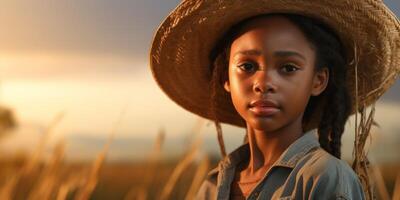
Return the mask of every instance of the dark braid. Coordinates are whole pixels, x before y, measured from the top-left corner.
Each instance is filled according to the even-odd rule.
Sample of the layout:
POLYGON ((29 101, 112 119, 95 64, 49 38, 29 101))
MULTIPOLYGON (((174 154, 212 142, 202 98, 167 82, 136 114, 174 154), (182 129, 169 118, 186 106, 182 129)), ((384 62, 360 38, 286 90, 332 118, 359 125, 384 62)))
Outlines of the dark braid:
POLYGON ((218 102, 216 97, 222 94, 218 94, 219 88, 220 87, 224 84, 224 80, 228 79, 227 75, 228 71, 228 67, 224 67, 229 65, 229 63, 227 63, 226 52, 227 49, 223 49, 221 53, 217 55, 214 59, 213 66, 215 66, 212 71, 212 76, 210 84, 211 95, 210 108, 210 113, 213 117, 215 126, 216 126, 218 142, 219 142, 220 150, 222 157, 226 157, 226 151, 224 143, 222 130, 220 122, 218 118, 217 108, 218 106, 218 102))
POLYGON ((329 80, 325 91, 318 96, 311 98, 303 116, 303 125, 313 118, 315 108, 319 105, 322 109, 322 115, 318 127, 319 139, 321 147, 339 159, 341 156, 341 138, 345 128, 345 124, 350 114, 351 104, 351 100, 346 85, 347 76, 346 59, 342 45, 338 38, 330 28, 317 21, 310 18, 296 15, 288 15, 287 18, 301 29, 307 38, 313 45, 317 53, 316 66, 316 70, 320 70, 326 67, 329 71, 329 80))
MULTIPOLYGON (((227 71, 229 60, 230 45, 240 32, 236 31, 247 22, 255 18, 266 16, 271 16, 275 15, 285 17, 297 26, 303 33, 310 42, 316 53, 316 59, 315 70, 318 71, 328 67, 329 73, 329 80, 326 89, 318 96, 312 96, 309 101, 303 116, 303 129, 313 119, 318 118, 320 119, 318 127, 319 140, 321 147, 334 156, 340 159, 341 155, 341 138, 344 131, 345 123, 350 115, 351 101, 346 85, 347 70, 346 67, 347 58, 345 57, 343 48, 341 42, 331 29, 318 21, 308 17, 294 14, 267 14, 249 18, 237 24, 231 28, 225 36, 221 38, 220 42, 210 54, 210 58, 213 62, 213 84, 218 83, 222 84, 228 78, 227 71), (322 113, 315 113, 319 109, 322 113), (225 61, 221 61, 224 57, 225 61)), ((217 86, 212 84, 212 88, 213 94, 216 95, 217 86)), ((215 101, 215 96, 213 96, 213 101, 215 101)), ((212 105, 217 107, 217 104, 212 105)))

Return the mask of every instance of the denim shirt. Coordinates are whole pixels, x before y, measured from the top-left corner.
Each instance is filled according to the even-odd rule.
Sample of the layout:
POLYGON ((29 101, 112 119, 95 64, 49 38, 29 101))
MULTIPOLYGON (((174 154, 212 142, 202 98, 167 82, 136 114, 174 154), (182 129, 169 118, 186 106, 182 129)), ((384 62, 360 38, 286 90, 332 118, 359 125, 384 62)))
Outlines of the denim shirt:
MULTIPOLYGON (((320 147, 318 140, 317 129, 313 129, 303 135, 290 145, 266 173, 253 189, 247 199, 253 200, 258 199, 321 199, 325 200, 336 199, 355 199, 353 200, 365 199, 361 184, 357 176, 350 166, 345 161, 338 159, 330 154, 320 147)), ((230 199, 230 187, 235 175, 235 166, 250 155, 249 144, 246 143, 231 153, 218 163, 218 167, 210 171, 206 179, 202 184, 197 194, 196 199, 203 200, 209 200, 213 199, 226 200, 230 199)))

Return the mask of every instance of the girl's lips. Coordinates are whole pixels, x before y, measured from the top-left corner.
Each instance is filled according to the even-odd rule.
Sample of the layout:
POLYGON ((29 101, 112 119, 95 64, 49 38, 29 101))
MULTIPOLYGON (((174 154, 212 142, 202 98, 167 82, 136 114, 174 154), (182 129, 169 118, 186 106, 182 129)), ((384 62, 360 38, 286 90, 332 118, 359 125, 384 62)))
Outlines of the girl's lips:
POLYGON ((260 106, 253 106, 255 107, 251 107, 250 110, 251 111, 256 115, 262 117, 266 117, 271 116, 280 111, 279 110, 277 107, 260 106))
POLYGON ((254 113, 257 116, 263 117, 267 117, 273 115, 278 112, 280 111, 278 104, 274 101, 270 99, 261 99, 253 101, 250 104, 250 111, 254 113))
POLYGON ((263 107, 278 107, 278 104, 274 101, 270 99, 259 99, 261 100, 256 100, 251 102, 250 105, 250 107, 262 106, 263 107))

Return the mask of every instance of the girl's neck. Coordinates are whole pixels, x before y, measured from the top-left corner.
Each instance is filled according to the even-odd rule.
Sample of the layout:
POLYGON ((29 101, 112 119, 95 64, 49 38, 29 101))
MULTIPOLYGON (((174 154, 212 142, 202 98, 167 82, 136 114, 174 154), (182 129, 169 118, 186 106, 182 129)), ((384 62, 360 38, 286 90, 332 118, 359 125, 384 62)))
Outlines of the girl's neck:
POLYGON ((301 121, 299 122, 295 122, 291 124, 273 132, 266 132, 254 129, 248 125, 247 128, 248 139, 250 148, 250 157, 249 162, 247 168, 248 173, 255 174, 259 169, 263 170, 267 166, 272 166, 275 162, 288 147, 296 140, 302 136, 302 130, 301 121))

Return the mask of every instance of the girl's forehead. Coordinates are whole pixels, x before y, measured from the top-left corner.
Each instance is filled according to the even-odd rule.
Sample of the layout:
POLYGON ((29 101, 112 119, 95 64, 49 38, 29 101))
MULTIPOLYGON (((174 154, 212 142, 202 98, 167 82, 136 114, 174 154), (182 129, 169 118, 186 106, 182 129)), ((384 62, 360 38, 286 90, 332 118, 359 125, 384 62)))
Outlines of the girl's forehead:
POLYGON ((303 32, 302 31, 298 25, 297 25, 284 16, 260 16, 245 21, 241 23, 237 24, 237 26, 236 30, 233 30, 235 35, 234 39, 235 39, 240 36, 249 31, 257 29, 258 30, 264 30, 272 33, 293 32, 298 33, 304 36, 303 32))
POLYGON ((234 39, 235 39, 241 35, 251 30, 258 29, 279 30, 283 31, 286 30, 295 30, 300 31, 300 29, 287 18, 283 16, 278 16, 272 15, 274 16, 257 16, 250 19, 244 21, 234 26, 235 28, 231 31, 234 31, 233 36, 234 34, 234 39))
POLYGON ((231 50, 247 48, 259 48, 263 47, 274 48, 289 48, 302 49, 310 47, 312 50, 312 46, 307 39, 301 30, 293 23, 285 17, 277 16, 270 16, 266 17, 264 16, 262 17, 253 19, 241 24, 236 31, 238 31, 231 44, 231 50))

